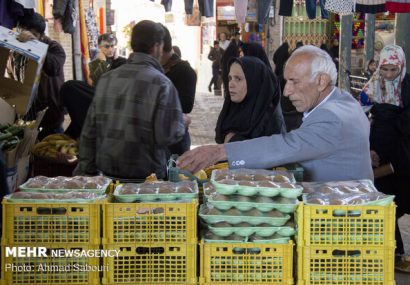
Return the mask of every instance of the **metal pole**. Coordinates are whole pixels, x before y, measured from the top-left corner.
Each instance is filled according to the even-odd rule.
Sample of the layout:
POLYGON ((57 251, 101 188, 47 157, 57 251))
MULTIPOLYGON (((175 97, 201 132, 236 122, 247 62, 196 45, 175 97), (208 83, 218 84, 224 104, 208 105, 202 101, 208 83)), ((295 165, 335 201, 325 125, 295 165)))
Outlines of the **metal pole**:
POLYGON ((399 13, 401 14, 396 14, 395 31, 396 31, 395 36, 395 43, 403 48, 405 54, 407 58, 406 63, 407 61, 406 67, 408 71, 410 68, 410 34, 408 30, 408 28, 410 21, 410 14, 404 13, 399 13))
POLYGON ((375 33, 375 15, 373 14, 366 14, 365 27, 365 52, 366 64, 370 60, 374 58, 374 53, 375 33))
POLYGON ((352 25, 353 19, 351 14, 346 16, 341 16, 340 36, 339 45, 339 87, 343 90, 350 92, 350 88, 349 75, 351 67, 351 54, 352 32, 352 25))
MULTIPOLYGON (((80 26, 80 21, 79 16, 77 16, 76 27, 75 25, 75 30, 72 37, 73 41, 74 72, 74 76, 76 80, 83 80, 82 63, 81 43, 80 26)), ((78 13, 79 9, 79 1, 83 1, 81 0, 75 0, 75 8, 78 13)))

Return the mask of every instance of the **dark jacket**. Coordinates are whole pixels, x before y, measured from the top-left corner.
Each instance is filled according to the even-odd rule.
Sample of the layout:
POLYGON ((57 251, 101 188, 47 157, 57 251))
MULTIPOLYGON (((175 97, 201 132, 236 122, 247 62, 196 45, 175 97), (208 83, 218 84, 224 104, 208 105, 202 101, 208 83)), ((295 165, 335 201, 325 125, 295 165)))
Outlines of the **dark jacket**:
POLYGON ((375 104, 370 111, 372 119, 370 138, 371 149, 376 151, 380 158, 382 163, 392 162, 395 172, 406 172, 410 173, 410 89, 410 75, 406 74, 401 87, 401 96, 403 104, 402 108, 394 105, 383 103, 375 104))
POLYGON ((64 64, 66 59, 66 55, 64 49, 59 43, 45 36, 40 40, 49 45, 45 61, 42 68, 40 81, 37 95, 32 106, 31 107, 29 112, 27 118, 31 120, 35 119, 37 112, 49 107, 40 125, 43 129, 39 134, 39 138, 41 139, 48 135, 56 132, 61 125, 64 119, 64 114, 63 105, 61 101, 59 91, 64 81, 64 64))
POLYGON ((75 5, 74 0, 54 0, 53 3, 53 15, 55 19, 61 19, 63 30, 66 33, 70 33, 70 34, 74 33, 75 29, 76 22, 77 16, 77 12, 75 8, 75 5))

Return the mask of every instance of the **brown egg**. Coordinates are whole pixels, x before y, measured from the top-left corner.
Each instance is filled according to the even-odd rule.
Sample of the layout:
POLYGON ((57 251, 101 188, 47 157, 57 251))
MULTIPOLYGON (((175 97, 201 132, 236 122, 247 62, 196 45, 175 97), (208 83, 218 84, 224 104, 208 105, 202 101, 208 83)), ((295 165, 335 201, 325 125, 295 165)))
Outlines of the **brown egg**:
POLYGON ((239 180, 238 185, 245 186, 255 187, 257 186, 256 182, 250 181, 240 181, 239 180))
POLYGON ((237 196, 236 199, 237 202, 251 202, 251 198, 246 196, 237 196))
POLYGON ((326 205, 326 203, 323 199, 317 198, 310 198, 312 199, 308 199, 307 202, 307 203, 312 204, 326 205))
POLYGON ((119 192, 119 194, 137 194, 137 189, 135 188, 122 188, 119 192))
POLYGON ((272 199, 268 197, 259 196, 256 198, 256 202, 259 203, 272 203, 273 201, 272 199))
POLYGON ((366 186, 361 186, 358 190, 359 192, 364 193, 369 193, 374 192, 374 190, 366 186))
POLYGON ((45 186, 46 189, 62 189, 64 186, 64 182, 58 181, 52 181, 48 183, 45 186))
POLYGON ((330 198, 329 204, 332 205, 344 205, 345 203, 345 201, 343 199, 333 198, 331 200, 330 198))
POLYGON ((275 211, 271 211, 266 213, 268 215, 266 216, 273 217, 283 217, 283 214, 281 212, 274 210, 275 211))
POLYGON ((258 187, 276 188, 279 188, 279 185, 271 181, 260 181, 262 182, 258 182, 258 187))
POLYGON ((158 192, 160 194, 166 194, 175 193, 174 189, 172 187, 168 186, 164 186, 166 185, 159 187, 158 192))
POLYGON ((232 216, 241 216, 242 214, 240 210, 239 212, 239 210, 235 208, 232 208, 224 212, 225 215, 232 216))
POLYGON ((289 182, 291 181, 287 176, 283 175, 279 175, 281 174, 274 176, 273 181, 276 182, 289 182))
POLYGON ((318 193, 327 194, 333 194, 335 192, 335 188, 328 186, 322 186, 318 191, 318 193))
POLYGON ((255 174, 254 177, 254 181, 272 181, 272 177, 270 176, 259 174, 255 174))
POLYGON ((178 188, 177 186, 176 192, 179 193, 194 193, 193 189, 187 186, 179 186, 178 188))
POLYGON ((221 210, 220 212, 219 210, 215 208, 211 208, 210 210, 209 208, 206 212, 206 215, 219 215, 221 214, 221 210))
POLYGON ((283 188, 292 189, 297 187, 294 185, 295 184, 284 182, 286 183, 280 183, 280 186, 283 188))
POLYGON ((229 201, 229 197, 228 197, 224 195, 218 194, 216 194, 212 196, 212 200, 217 201, 229 201))
POLYGON ((239 181, 249 181, 253 180, 253 176, 251 174, 237 173, 234 176, 234 180, 239 181))
POLYGON ((224 227, 222 228, 227 227, 231 227, 231 225, 229 223, 225 222, 220 222, 213 224, 213 227, 224 227))
POLYGON ((138 193, 139 194, 156 194, 157 192, 155 188, 147 187, 143 187, 145 188, 139 188, 138 193))
POLYGON ((90 181, 88 182, 87 182, 84 184, 84 188, 87 189, 96 189, 100 186, 95 182, 90 181))
POLYGON ((229 185, 235 185, 238 183, 234 180, 230 179, 223 179, 219 181, 219 183, 229 185))
POLYGON ((244 216, 248 216, 257 217, 263 216, 263 213, 256 209, 251 209, 253 210, 247 211, 248 212, 244 213, 244 216))
POLYGON ((357 197, 352 199, 347 203, 350 205, 358 205, 363 204, 367 201, 366 200, 362 198, 357 197))
POLYGON ((63 188, 68 189, 82 189, 82 185, 78 182, 74 180, 68 180, 63 183, 63 188))
POLYGON ((50 179, 49 177, 41 176, 37 176, 31 179, 37 182, 40 182, 44 183, 48 182, 49 178, 50 179))
POLYGON ((27 188, 41 188, 45 185, 39 181, 35 181, 33 180, 29 182, 26 185, 27 188))
POLYGON ((246 222, 242 222, 240 223, 235 225, 235 227, 252 227, 252 225, 246 222))

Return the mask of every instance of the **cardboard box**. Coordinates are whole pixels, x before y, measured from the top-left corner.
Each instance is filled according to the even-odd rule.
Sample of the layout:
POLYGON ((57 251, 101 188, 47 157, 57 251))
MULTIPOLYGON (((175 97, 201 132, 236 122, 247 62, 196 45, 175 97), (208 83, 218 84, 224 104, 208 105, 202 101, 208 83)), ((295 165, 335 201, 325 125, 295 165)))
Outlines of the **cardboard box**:
MULTIPOLYGON (((17 115, 22 115, 26 114, 35 98, 40 80, 42 66, 46 56, 48 45, 36 40, 34 41, 21 42, 16 39, 17 33, 16 33, 0 25, 0 123, 2 124, 15 122, 17 115), (25 66, 24 77, 23 81, 21 82, 9 77, 7 71, 7 65, 12 51, 18 53, 27 57, 27 62, 25 66)), ((36 122, 34 126, 25 128, 24 137, 15 148, 4 153, 6 162, 9 190, 12 192, 27 179, 29 166, 31 148, 35 143, 37 138, 39 125, 45 113, 45 109, 37 114, 36 122)))
MULTIPOLYGON (((31 40, 23 43, 17 40, 17 33, 14 32, 0 25, 0 97, 4 99, 8 104, 14 108, 16 113, 23 116, 29 109, 37 93, 42 67, 47 53, 48 45, 36 40, 31 40), (25 69, 23 83, 10 78, 6 77, 7 71, 5 73, 11 50, 27 57, 28 59, 25 69)), ((0 109, 0 123, 8 122, 3 120, 3 109, 0 109)))

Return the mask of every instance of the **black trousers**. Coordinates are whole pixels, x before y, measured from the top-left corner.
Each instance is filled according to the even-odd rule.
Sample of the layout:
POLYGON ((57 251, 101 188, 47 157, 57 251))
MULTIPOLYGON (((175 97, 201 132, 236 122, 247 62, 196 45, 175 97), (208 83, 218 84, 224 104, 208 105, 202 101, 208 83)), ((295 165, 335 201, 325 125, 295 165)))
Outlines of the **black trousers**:
POLYGON ((67 134, 73 138, 77 139, 76 138, 80 137, 82 128, 87 115, 88 110, 94 96, 95 88, 82 81, 72 80, 64 83, 60 90, 60 95, 62 99, 64 105, 71 119, 71 123, 70 124, 65 132, 67 134))
POLYGON ((212 78, 209 84, 209 85, 211 88, 213 84, 214 85, 214 89, 219 89, 221 88, 221 84, 219 79, 220 75, 220 71, 219 73, 220 67, 218 66, 212 66, 212 78))

